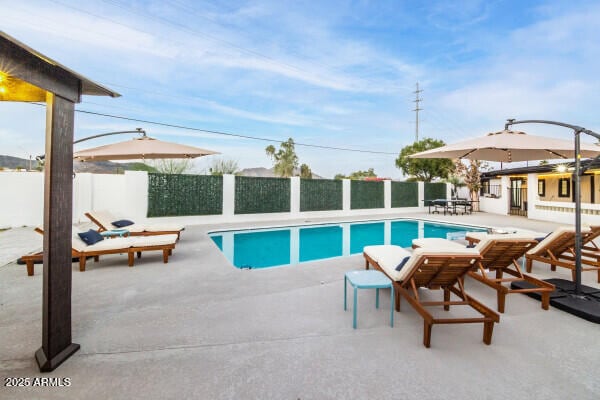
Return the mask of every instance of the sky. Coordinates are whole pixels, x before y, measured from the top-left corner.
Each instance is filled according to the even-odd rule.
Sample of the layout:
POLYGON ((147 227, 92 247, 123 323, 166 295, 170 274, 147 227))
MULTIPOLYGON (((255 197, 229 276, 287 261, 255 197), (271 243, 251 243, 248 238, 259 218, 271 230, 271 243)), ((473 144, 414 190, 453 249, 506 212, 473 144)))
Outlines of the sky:
MULTIPOLYGON (((196 172, 207 171, 214 157, 236 160, 240 168, 272 167, 264 147, 293 138, 296 143, 360 150, 355 152, 296 145, 300 163, 307 163, 316 174, 326 177, 374 168, 379 177, 403 178, 394 161, 401 149, 415 141, 415 83, 421 87, 419 138, 431 137, 450 143, 501 130, 507 118, 554 120, 576 124, 600 133, 600 81, 597 74, 600 51, 600 1, 386 1, 218 1, 186 0, 137 1, 115 0, 35 0, 13 1, 1 0, 0 29, 60 63, 123 95, 119 98, 85 96, 75 109, 187 127, 264 138, 275 142, 239 138, 82 113, 76 113, 75 138, 142 127, 150 136, 218 151, 222 154, 195 160, 196 172)), ((44 153, 45 108, 27 103, 0 103, 0 153, 24 158, 44 153)), ((571 139, 570 130, 542 125, 522 125, 517 128, 528 133, 571 139)), ((129 139, 124 134, 77 144, 76 150, 129 139)))

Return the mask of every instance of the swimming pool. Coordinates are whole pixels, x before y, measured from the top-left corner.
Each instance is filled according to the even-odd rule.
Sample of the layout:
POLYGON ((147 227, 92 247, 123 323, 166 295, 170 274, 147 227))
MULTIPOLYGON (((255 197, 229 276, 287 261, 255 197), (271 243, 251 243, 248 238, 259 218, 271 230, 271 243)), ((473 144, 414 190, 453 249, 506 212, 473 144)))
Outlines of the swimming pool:
POLYGON ((369 245, 392 244, 404 247, 411 247, 413 238, 432 238, 463 239, 466 231, 485 231, 485 228, 437 223, 419 220, 385 220, 312 225, 304 225, 275 228, 212 232, 208 235, 236 268, 263 268, 298 264, 304 262, 362 253, 363 247, 369 245))

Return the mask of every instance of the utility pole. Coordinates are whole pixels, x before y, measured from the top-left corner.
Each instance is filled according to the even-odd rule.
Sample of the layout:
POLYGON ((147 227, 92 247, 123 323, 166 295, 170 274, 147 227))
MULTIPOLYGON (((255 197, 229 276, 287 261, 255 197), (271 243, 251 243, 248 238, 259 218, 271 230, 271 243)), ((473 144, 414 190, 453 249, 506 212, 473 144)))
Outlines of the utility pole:
POLYGON ((419 111, 424 110, 421 108, 419 108, 419 104, 422 100, 423 99, 419 97, 419 94, 424 91, 419 89, 419 84, 417 81, 416 86, 416 91, 412 92, 416 94, 416 99, 413 101, 417 104, 414 110, 412 110, 416 112, 416 116, 415 137, 415 142, 418 142, 419 138, 419 111))

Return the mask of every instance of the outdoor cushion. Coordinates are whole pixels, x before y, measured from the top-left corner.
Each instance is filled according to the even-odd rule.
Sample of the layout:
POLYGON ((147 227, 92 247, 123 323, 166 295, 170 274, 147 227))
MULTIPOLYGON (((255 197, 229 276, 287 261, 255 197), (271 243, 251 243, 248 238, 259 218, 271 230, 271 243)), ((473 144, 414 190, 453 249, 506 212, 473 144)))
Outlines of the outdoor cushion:
POLYGON ((86 232, 82 232, 78 233, 79 237, 88 245, 92 245, 103 240, 104 239, 102 235, 92 229, 91 229, 86 232))
POLYGON ((180 224, 170 223, 153 223, 151 224, 146 224, 145 227, 145 231, 150 232, 162 232, 166 231, 168 232, 181 231, 185 229, 185 226, 180 224))
POLYGON ((551 233, 546 234, 548 235, 537 237, 534 239, 539 242, 540 242, 549 236, 551 233))
POLYGON ((533 238, 529 236, 524 237, 517 234, 485 234, 487 235, 481 239, 473 248, 483 254, 488 250, 487 248, 492 245, 492 241, 500 242, 507 241, 512 242, 521 239, 521 240, 526 239, 533 240, 533 238))
MULTIPOLYGON (((130 233, 153 232, 162 232, 167 231, 172 232, 184 230, 185 226, 178 224, 167 224, 165 223, 151 224, 133 223, 132 225, 128 225, 127 229, 130 233)), ((117 226, 112 223, 120 219, 108 211, 103 210, 101 211, 91 211, 88 213, 107 229, 111 229, 117 226)))
POLYGON ((127 249, 132 246, 132 242, 130 238, 126 237, 119 237, 111 239, 106 239, 98 242, 92 245, 88 245, 80 238, 78 234, 73 234, 72 239, 72 248, 77 251, 82 252, 86 252, 102 250, 127 249))
MULTIPOLYGON (((526 254, 537 254, 545 252, 547 249, 552 247, 554 243, 553 242, 565 232, 570 232, 575 233, 575 228, 572 226, 562 226, 553 231, 550 235, 540 242, 533 248, 529 250, 526 254)), ((582 233, 587 233, 591 230, 588 228, 582 227, 582 233)))
POLYGON ((177 234, 167 234, 165 235, 144 236, 130 237, 131 241, 133 247, 158 246, 171 244, 175 244, 177 241, 177 234))
POLYGON ((394 267, 400 262, 402 258, 410 255, 410 252, 403 248, 399 246, 393 245, 374 245, 370 246, 365 246, 362 251, 367 254, 371 258, 378 263, 383 259, 389 259, 396 260, 394 267))
POLYGON ((406 256, 408 257, 404 257, 404 259, 397 265, 396 270, 396 271, 400 271, 404 266, 406 263, 410 258, 410 256, 406 256))
POLYGON ((134 224, 134 222, 129 220, 123 219, 121 220, 113 221, 112 223, 115 227, 122 228, 129 226, 134 224))
POLYGON ((487 237, 491 235, 507 238, 518 239, 533 239, 547 234, 528 230, 516 230, 516 233, 513 229, 506 228, 506 232, 515 232, 503 234, 499 233, 490 234, 486 232, 466 232, 466 238, 470 238, 475 239, 480 241, 487 237))
POLYGON ((434 248, 441 247, 447 248, 446 247, 457 249, 459 248, 464 249, 466 245, 453 241, 441 238, 421 238, 417 239, 413 239, 412 244, 416 247, 434 248))
POLYGON ((479 256, 479 252, 475 249, 470 249, 464 247, 455 249, 445 248, 434 249, 426 248, 418 248, 414 250, 409 260, 402 269, 402 270, 396 273, 392 278, 397 281, 403 281, 405 277, 410 276, 413 272, 414 268, 418 265, 418 261, 423 257, 430 255, 468 255, 479 256))
POLYGON ((437 249, 427 248, 418 248, 414 250, 412 254, 407 250, 395 245, 380 245, 376 246, 366 246, 363 251, 379 265, 390 278, 399 282, 403 281, 405 277, 410 275, 418 264, 417 263, 422 256, 433 255, 468 255, 479 256, 479 252, 475 249, 468 249, 464 247, 458 248, 441 248, 437 249), (395 269, 405 256, 411 256, 399 272, 395 269))

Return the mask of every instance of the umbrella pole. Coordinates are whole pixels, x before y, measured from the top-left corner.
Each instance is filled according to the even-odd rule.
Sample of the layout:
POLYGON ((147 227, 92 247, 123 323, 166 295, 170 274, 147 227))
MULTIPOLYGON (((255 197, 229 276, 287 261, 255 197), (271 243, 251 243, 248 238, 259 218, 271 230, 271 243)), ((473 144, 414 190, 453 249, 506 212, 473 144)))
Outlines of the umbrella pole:
POLYGON ((581 249, 582 245, 581 222, 581 211, 580 174, 581 169, 580 160, 580 131, 575 130, 575 161, 574 182, 575 210, 575 231, 576 229, 575 241, 575 296, 582 296, 581 285, 581 265, 582 251, 581 249))

